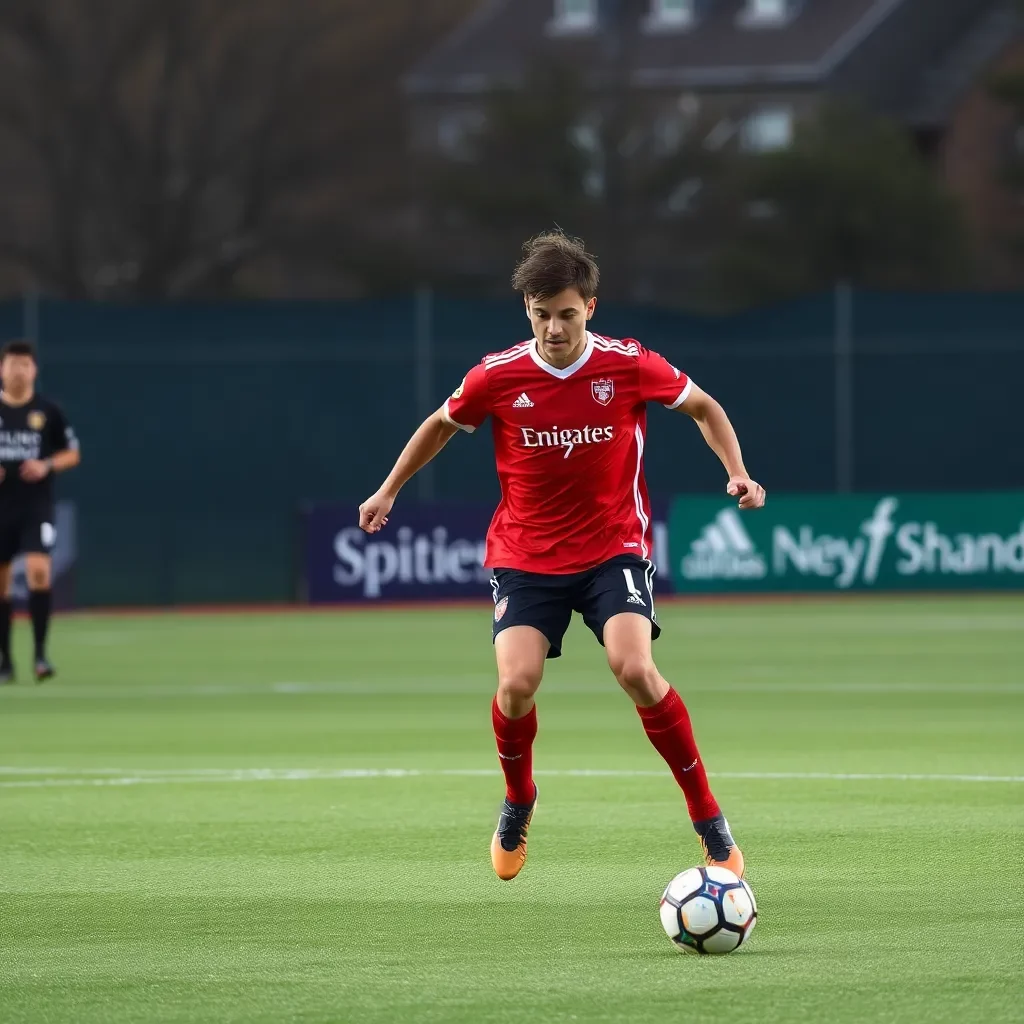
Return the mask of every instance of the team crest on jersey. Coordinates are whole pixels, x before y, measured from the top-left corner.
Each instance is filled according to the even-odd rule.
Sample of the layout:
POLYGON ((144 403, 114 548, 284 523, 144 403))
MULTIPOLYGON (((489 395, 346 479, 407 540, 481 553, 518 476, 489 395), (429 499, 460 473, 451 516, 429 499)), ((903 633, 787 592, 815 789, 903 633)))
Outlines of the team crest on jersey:
POLYGON ((452 394, 450 398, 457 400, 461 397, 464 391, 465 381, 465 377, 462 382, 452 394))
POLYGON ((600 379, 592 381, 592 395, 595 400, 603 406, 609 405, 613 398, 615 392, 613 379, 600 379))
POLYGON ((46 421, 46 417, 44 413, 40 411, 34 410, 29 413, 27 417, 27 425, 32 430, 38 431, 44 428, 46 421))
POLYGON ((507 609, 509 598, 504 596, 495 606, 494 617, 495 622, 500 621, 504 615, 507 609))

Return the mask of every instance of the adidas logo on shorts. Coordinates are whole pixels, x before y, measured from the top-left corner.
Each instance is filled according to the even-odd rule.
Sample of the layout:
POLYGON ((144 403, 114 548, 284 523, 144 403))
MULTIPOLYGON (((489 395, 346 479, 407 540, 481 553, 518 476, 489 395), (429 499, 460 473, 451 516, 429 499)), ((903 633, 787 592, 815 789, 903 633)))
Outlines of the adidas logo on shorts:
POLYGON ((533 408, 534 404, 524 391, 514 402, 512 408, 533 408))
POLYGON ((646 608, 647 606, 637 585, 632 570, 628 568, 623 568, 623 575, 626 581, 627 593, 627 604, 636 605, 646 608))

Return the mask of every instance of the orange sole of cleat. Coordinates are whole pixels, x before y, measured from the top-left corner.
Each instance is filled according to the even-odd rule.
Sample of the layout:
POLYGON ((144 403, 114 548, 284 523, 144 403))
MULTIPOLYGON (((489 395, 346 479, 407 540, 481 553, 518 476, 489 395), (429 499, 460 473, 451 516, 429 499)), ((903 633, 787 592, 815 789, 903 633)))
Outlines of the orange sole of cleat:
POLYGON ((508 881, 514 879, 521 871, 527 859, 527 835, 533 815, 532 810, 524 828, 523 839, 514 851, 506 851, 501 845, 497 830, 493 835, 490 848, 492 865, 496 874, 500 879, 508 881))
POLYGON ((705 862, 707 866, 715 866, 724 868, 733 872, 737 877, 742 879, 744 874, 745 866, 743 855, 738 846, 734 846, 730 851, 728 858, 724 861, 717 861, 711 858, 706 848, 702 843, 705 855, 705 862))

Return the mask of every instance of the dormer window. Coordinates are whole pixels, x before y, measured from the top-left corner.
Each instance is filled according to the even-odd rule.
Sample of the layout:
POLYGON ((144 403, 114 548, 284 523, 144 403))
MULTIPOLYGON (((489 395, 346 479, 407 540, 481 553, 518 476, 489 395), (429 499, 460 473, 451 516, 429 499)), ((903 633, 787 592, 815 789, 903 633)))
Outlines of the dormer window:
POLYGON ((438 148, 445 157, 459 161, 469 161, 475 158, 475 140, 487 122, 483 111, 470 109, 455 109, 442 113, 437 124, 437 138, 438 148))
POLYGON ((676 31, 691 27, 696 21, 697 0, 651 0, 651 8, 643 26, 647 32, 676 31))
POLYGON ((792 144, 794 132, 794 118, 792 109, 788 105, 762 108, 751 114, 743 125, 741 133, 741 144, 747 151, 760 153, 776 151, 787 148, 792 144))
POLYGON ((598 19, 597 0, 555 0, 554 11, 554 17, 549 27, 552 32, 557 34, 568 33, 584 33, 592 31, 597 27, 598 19))
POLYGON ((738 24, 747 28, 770 28, 783 26, 789 23, 796 14, 798 0, 747 0, 737 19, 738 24))

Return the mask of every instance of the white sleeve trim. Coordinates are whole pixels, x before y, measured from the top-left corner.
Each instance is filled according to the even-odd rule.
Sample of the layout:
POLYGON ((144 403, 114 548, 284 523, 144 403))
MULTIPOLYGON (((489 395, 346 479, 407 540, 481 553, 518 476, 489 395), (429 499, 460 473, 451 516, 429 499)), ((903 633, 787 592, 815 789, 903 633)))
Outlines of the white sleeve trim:
POLYGON ((666 405, 666 408, 673 410, 677 409, 690 396, 693 385, 693 381, 688 379, 686 386, 674 402, 666 405))
POLYGON ((443 414, 444 418, 448 423, 465 432, 470 433, 474 433, 476 427, 459 423, 451 415, 449 409, 449 400, 446 400, 443 407, 443 414))

